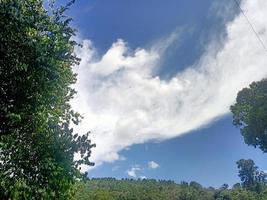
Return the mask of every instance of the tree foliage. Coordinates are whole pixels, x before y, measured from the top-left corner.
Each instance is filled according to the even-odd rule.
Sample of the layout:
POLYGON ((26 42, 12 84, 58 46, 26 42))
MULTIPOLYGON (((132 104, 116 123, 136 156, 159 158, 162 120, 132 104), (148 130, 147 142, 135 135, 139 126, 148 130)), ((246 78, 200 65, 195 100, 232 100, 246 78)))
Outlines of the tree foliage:
POLYGON ((267 186, 265 181, 266 175, 258 169, 253 160, 246 160, 242 159, 236 162, 239 170, 239 176, 241 180, 241 184, 237 183, 230 188, 228 184, 223 184, 220 188, 216 189, 212 187, 206 188, 194 181, 189 183, 182 181, 179 185, 172 181, 149 179, 140 179, 136 180, 132 179, 124 179, 118 180, 114 178, 95 178, 78 183, 78 191, 76 195, 76 200, 85 200, 89 199, 100 200, 127 200, 131 199, 136 200, 210 200, 267 200, 267 186))
POLYGON ((100 200, 165 200, 266 200, 267 188, 265 185, 260 192, 252 191, 239 187, 228 188, 225 183, 222 187, 218 189, 210 188, 206 188, 200 185, 199 183, 193 182, 190 184, 183 182, 181 184, 177 184, 172 181, 157 180, 149 179, 137 180, 129 179, 117 180, 113 178, 100 178, 96 179, 92 179, 85 182, 78 183, 78 191, 76 195, 76 200, 85 200, 89 199, 100 200))
POLYGON ((245 88, 241 90, 238 94, 236 99, 236 103, 232 106, 231 105, 231 110, 233 114, 233 123, 240 128, 246 144, 251 145, 255 147, 259 147, 263 152, 267 152, 267 79, 250 84, 249 88, 245 88))
POLYGON ((254 161, 250 159, 247 160, 243 159, 239 159, 241 160, 237 161, 237 166, 239 170, 239 176, 241 180, 242 186, 244 188, 250 190, 256 190, 254 191, 261 192, 258 190, 261 190, 261 185, 265 185, 266 181, 266 173, 262 171, 261 172, 255 164, 254 161))
POLYGON ((49 6, 50 10, 45 9, 42 0, 0 0, 0 98, 0 170, 0 199, 69 199, 72 194, 72 186, 77 178, 82 177, 77 167, 81 164, 93 164, 88 160, 93 146, 88 138, 88 133, 82 136, 73 133, 71 126, 80 122, 81 116, 71 109, 69 102, 75 93, 71 86, 76 80, 75 75, 72 71, 71 66, 79 63, 79 59, 73 54, 76 42, 71 39, 75 32, 70 26, 71 18, 66 17, 64 13, 68 10, 74 1, 70 1, 66 6, 55 7, 52 1, 49 6), (74 161, 74 153, 81 153, 81 160, 74 161))

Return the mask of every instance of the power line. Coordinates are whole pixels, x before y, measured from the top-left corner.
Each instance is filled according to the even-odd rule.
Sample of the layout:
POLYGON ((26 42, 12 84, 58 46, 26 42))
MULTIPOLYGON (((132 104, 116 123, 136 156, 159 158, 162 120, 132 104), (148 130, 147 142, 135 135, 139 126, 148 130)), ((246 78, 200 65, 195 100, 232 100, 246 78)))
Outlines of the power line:
POLYGON ((267 48, 264 43, 263 41, 255 29, 253 25, 250 21, 248 17, 241 7, 239 2, 236 0, 234 0, 234 1, 238 7, 245 18, 250 26, 252 30, 255 34, 258 40, 261 44, 265 51, 267 52, 267 48))

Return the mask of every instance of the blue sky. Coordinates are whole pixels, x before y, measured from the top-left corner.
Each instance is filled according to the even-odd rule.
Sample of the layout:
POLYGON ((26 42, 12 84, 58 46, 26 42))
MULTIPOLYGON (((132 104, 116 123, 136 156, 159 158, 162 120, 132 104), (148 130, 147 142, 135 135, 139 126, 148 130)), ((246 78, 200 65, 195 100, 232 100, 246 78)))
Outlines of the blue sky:
POLYGON ((133 146, 130 150, 125 150, 121 153, 128 159, 110 164, 103 165, 91 172, 93 177, 111 177, 121 178, 128 177, 127 172, 129 166, 140 165, 143 169, 136 173, 140 176, 144 176, 151 178, 173 180, 177 182, 186 181, 196 181, 206 186, 211 186, 218 187, 225 183, 231 185, 239 181, 238 172, 235 162, 241 158, 248 159, 253 159, 258 166, 262 169, 267 169, 266 156, 260 150, 249 147, 244 143, 242 138, 237 129, 231 126, 231 117, 227 116, 210 126, 201 130, 195 131, 177 138, 158 143, 150 143, 133 146), (150 169, 147 165, 148 160, 152 160, 158 163, 160 167, 154 170, 150 169))
MULTIPOLYGON (((78 96, 73 104, 85 117, 84 122, 80 130, 92 130, 92 141, 97 145, 93 157, 97 167, 89 170, 89 177, 97 177, 138 178, 142 177, 180 181, 197 181, 206 186, 219 186, 225 183, 232 184, 239 181, 235 162, 242 158, 252 158, 261 169, 267 170, 266 156, 259 150, 245 145, 238 129, 232 126, 231 117, 229 113, 229 105, 234 102, 235 95, 238 90, 248 85, 252 81, 261 79, 267 72, 263 65, 267 62, 257 41, 233 1, 205 0, 201 1, 189 0, 171 0, 167 1, 155 0, 134 1, 130 0, 81 0, 76 2, 68 14, 74 18, 73 26, 78 30, 78 38, 85 47, 76 51, 82 59, 81 67, 77 70, 78 76, 78 96), (250 47, 246 46, 250 37, 255 42, 250 47), (244 58, 243 52, 255 57, 255 59, 244 58), (251 70, 252 65, 257 66, 251 70)), ((260 0, 261 6, 255 7, 243 0, 243 6, 259 28, 263 26, 258 16, 252 16, 252 11, 256 9, 261 12, 260 7, 267 4, 260 0)))

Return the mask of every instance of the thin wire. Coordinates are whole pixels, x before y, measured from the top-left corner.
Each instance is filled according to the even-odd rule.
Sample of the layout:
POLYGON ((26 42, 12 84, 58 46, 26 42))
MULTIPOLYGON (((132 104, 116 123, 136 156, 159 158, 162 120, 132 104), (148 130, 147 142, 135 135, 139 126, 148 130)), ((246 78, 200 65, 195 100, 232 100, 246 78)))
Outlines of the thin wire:
POLYGON ((250 21, 249 19, 241 7, 239 2, 236 0, 234 0, 234 1, 238 7, 245 18, 250 26, 252 30, 255 34, 257 38, 266 52, 267 52, 267 48, 264 43, 263 41, 255 29, 253 25, 250 21))

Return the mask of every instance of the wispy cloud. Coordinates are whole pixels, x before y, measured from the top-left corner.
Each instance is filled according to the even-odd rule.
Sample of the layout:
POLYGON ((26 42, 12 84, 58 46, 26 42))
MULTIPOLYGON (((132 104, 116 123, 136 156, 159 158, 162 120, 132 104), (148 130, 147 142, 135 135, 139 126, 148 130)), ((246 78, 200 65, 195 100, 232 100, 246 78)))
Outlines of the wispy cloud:
MULTIPOLYGON (((73 107, 83 115, 84 119, 78 131, 82 133, 92 130, 92 139, 98 146, 93 149, 92 160, 98 165, 104 162, 112 162, 120 159, 119 151, 132 145, 152 140, 162 140, 175 137, 207 125, 219 117, 229 112, 229 107, 234 101, 238 91, 253 81, 259 80, 267 76, 267 55, 242 15, 237 15, 234 20, 226 25, 227 38, 222 43, 215 41, 211 42, 202 56, 194 65, 175 75, 169 80, 163 80, 153 74, 160 61, 163 54, 162 49, 166 49, 166 46, 160 47, 161 43, 155 44, 159 46, 148 49, 141 49, 131 50, 123 40, 117 40, 103 56, 97 56, 97 51, 90 40, 83 40, 83 47, 75 51, 82 60, 80 65, 74 69, 78 74, 78 80, 75 87, 78 92, 77 96, 72 103, 73 107)), ((267 15, 267 0, 243 1, 242 7, 251 20, 263 41, 267 42, 267 25, 266 21, 267 15)), ((129 173, 134 177, 136 170, 130 170, 129 173)))
POLYGON ((149 161, 148 164, 148 168, 151 169, 156 169, 160 167, 160 165, 154 161, 149 161))
POLYGON ((141 168, 137 165, 134 166, 130 168, 130 169, 126 171, 128 175, 128 176, 132 177, 137 178, 137 176, 136 172, 141 170, 141 168))

